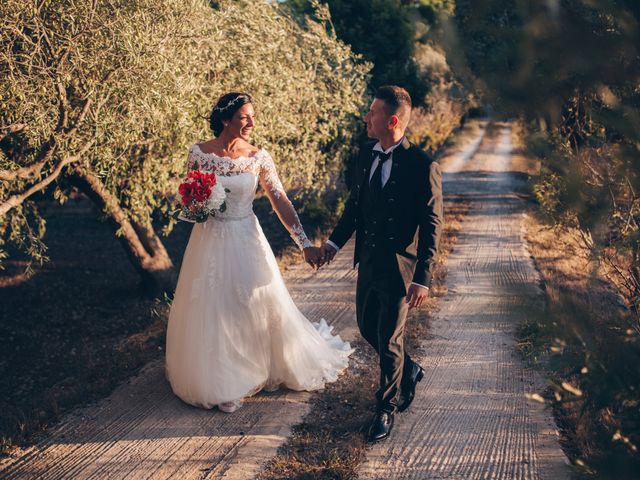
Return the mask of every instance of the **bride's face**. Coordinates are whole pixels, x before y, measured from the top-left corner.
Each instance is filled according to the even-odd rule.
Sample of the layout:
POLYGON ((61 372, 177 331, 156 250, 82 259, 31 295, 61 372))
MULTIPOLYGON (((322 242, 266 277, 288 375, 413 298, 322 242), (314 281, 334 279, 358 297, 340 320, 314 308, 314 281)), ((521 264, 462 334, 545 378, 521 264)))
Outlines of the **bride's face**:
POLYGON ((253 104, 249 103, 244 105, 238 110, 235 113, 233 117, 225 129, 228 129, 230 134, 234 137, 239 137, 248 142, 253 129, 255 120, 255 112, 253 104))

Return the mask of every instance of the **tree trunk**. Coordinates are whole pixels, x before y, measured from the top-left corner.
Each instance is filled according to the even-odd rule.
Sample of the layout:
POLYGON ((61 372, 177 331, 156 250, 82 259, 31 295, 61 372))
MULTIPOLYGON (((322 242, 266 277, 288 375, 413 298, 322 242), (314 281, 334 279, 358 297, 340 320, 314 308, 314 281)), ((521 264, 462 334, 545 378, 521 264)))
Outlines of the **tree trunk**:
POLYGON ((132 264, 141 277, 141 289, 146 294, 155 296, 165 292, 171 293, 175 286, 176 274, 174 266, 162 242, 153 229, 129 219, 120 206, 115 196, 107 190, 99 178, 92 172, 85 167, 75 169, 69 173, 68 177, 72 184, 89 197, 109 218, 115 232, 119 231, 121 234, 117 236, 132 264))

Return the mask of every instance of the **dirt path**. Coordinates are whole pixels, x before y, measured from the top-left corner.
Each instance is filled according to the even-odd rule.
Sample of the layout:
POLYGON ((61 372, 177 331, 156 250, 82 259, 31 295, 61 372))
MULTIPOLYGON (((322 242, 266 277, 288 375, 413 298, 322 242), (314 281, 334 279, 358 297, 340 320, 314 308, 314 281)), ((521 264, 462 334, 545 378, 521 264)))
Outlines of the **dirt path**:
MULTIPOLYGON (((238 414, 228 415, 216 410, 202 410, 188 406, 174 396, 164 378, 162 362, 154 362, 146 367, 138 376, 120 387, 105 400, 69 415, 31 448, 16 452, 13 456, 0 461, 0 479, 165 479, 169 478, 182 479, 210 478, 241 479, 253 478, 263 464, 275 455, 277 449, 288 437, 291 426, 299 423, 307 411, 309 394, 289 392, 262 394, 247 400, 238 414)), ((355 333, 353 285, 356 279, 349 252, 345 253, 330 266, 316 273, 303 264, 286 271, 285 278, 298 307, 312 320, 327 319, 344 338, 353 340, 355 333)))
MULTIPOLYGON (((507 126, 495 141, 481 133, 471 136, 460 153, 445 160, 445 171, 461 171, 445 175, 445 190, 449 199, 463 194, 473 205, 448 265, 449 293, 424 345, 427 356, 421 360, 427 371, 411 410, 398 416, 393 437, 372 449, 360 472, 362 478, 390 479, 399 478, 477 479, 564 478, 564 457, 557 444, 556 432, 550 414, 537 404, 526 401, 524 393, 536 391, 540 381, 520 363, 513 341, 513 329, 527 315, 540 309, 541 301, 537 276, 528 257, 521 235, 521 202, 513 193, 519 178, 507 172, 511 166, 509 131, 507 126)), ((239 414, 227 415, 215 410, 206 411, 187 406, 173 396, 164 378, 162 363, 156 361, 100 403, 74 412, 34 445, 0 462, 0 477, 10 479, 79 479, 252 478, 286 439, 292 425, 297 424, 308 410, 309 394, 288 392, 261 394, 248 400, 239 414)), ((328 319, 345 339, 355 338, 354 301, 355 272, 351 267, 351 247, 347 247, 330 266, 314 274, 304 264, 288 270, 284 276, 299 307, 311 320, 328 319)))
POLYGON ((515 193, 523 181, 522 176, 512 172, 511 126, 503 124, 494 136, 486 135, 474 153, 463 152, 442 160, 445 177, 445 196, 450 201, 458 195, 471 203, 471 209, 462 224, 457 242, 447 262, 448 294, 430 328, 430 337, 424 344, 425 357, 420 360, 427 373, 417 389, 416 400, 409 411, 398 416, 392 438, 368 451, 368 461, 360 468, 360 477, 370 479, 558 479, 569 478, 564 455, 558 444, 558 435, 550 412, 537 403, 527 400, 525 394, 538 392, 542 383, 535 373, 523 366, 514 343, 514 332, 519 323, 542 312, 543 300, 538 284, 539 279, 525 246, 522 225, 524 205, 515 193))

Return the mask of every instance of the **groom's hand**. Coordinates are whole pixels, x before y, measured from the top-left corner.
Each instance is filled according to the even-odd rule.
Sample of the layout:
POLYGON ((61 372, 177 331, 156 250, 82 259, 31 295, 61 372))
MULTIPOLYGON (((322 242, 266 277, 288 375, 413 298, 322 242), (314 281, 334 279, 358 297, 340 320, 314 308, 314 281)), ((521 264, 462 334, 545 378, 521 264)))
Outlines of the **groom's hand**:
POLYGON ((323 264, 322 260, 322 256, 321 249, 317 247, 307 247, 303 249, 303 255, 304 259, 312 268, 317 269, 323 264))
POLYGON ((428 296, 429 288, 415 284, 411 284, 408 289, 407 294, 406 300, 409 305, 409 309, 416 308, 420 307, 424 301, 428 296))
POLYGON ((322 261, 323 265, 325 263, 330 264, 337 252, 337 250, 333 247, 327 243, 325 243, 320 249, 322 261))

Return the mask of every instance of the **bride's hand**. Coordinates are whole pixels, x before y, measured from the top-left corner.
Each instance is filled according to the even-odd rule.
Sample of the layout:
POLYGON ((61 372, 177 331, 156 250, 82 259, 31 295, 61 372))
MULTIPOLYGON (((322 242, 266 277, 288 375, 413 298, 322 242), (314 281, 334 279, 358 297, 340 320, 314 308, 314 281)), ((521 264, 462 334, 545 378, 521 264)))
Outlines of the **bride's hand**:
POLYGON ((320 248, 316 247, 307 247, 303 249, 303 253, 304 259, 312 268, 316 269, 320 268, 323 264, 322 257, 320 250, 320 248))

